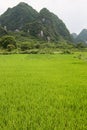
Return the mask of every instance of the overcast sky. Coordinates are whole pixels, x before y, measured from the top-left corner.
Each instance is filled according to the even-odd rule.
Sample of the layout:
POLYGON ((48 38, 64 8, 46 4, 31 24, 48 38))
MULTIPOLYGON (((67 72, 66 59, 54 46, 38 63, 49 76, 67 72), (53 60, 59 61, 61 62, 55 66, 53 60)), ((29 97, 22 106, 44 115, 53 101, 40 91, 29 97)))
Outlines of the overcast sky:
POLYGON ((5 11, 6 11, 8 7, 12 7, 16 5, 20 2, 25 2, 32 6, 32 7, 38 11, 44 7, 47 7, 50 11, 54 13, 61 19, 62 19, 71 33, 74 32, 79 33, 83 28, 87 28, 87 0, 0 0, 0 15, 5 11))

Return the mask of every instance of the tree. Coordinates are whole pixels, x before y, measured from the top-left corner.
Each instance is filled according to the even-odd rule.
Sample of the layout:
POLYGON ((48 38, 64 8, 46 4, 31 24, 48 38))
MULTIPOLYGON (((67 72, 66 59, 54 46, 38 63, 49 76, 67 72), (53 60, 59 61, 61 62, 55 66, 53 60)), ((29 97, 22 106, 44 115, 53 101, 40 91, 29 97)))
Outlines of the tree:
POLYGON ((4 49, 8 49, 9 44, 10 46, 14 46, 15 49, 16 47, 16 41, 14 37, 12 36, 5 36, 1 38, 1 45, 4 49))
POLYGON ((78 49, 85 48, 86 47, 85 43, 78 43, 76 46, 78 49))
POLYGON ((11 44, 10 43, 7 47, 7 50, 10 51, 14 50, 15 48, 15 46, 11 44))

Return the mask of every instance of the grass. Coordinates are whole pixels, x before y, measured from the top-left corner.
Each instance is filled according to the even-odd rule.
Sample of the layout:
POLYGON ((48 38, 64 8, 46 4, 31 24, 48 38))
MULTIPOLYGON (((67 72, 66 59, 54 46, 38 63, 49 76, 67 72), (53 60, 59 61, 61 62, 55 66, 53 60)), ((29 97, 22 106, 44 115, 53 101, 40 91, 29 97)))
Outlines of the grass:
POLYGON ((0 55, 0 130, 87 130, 87 62, 83 60, 74 57, 74 55, 66 55, 56 54, 54 55, 0 55))

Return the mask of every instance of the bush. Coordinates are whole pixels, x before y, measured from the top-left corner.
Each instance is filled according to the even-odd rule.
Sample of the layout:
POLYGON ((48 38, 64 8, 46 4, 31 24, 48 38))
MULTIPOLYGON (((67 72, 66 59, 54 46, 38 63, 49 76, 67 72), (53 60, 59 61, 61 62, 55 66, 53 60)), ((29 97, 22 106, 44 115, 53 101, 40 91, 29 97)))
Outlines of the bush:
POLYGON ((77 43, 76 46, 76 48, 81 49, 86 47, 86 44, 84 43, 77 43))
POLYGON ((14 50, 15 48, 15 46, 11 44, 10 43, 7 47, 7 50, 10 51, 14 50))
POLYGON ((30 49, 29 45, 27 44, 21 44, 21 47, 20 47, 22 51, 24 51, 30 49))
MULTIPOLYGON (((23 42, 20 46, 21 50, 23 51, 33 49, 35 48, 35 43, 29 42, 23 42)), ((38 47, 37 46, 37 48, 38 48, 38 47)))
POLYGON ((1 38, 1 45, 4 49, 8 49, 9 47, 12 48, 14 48, 11 46, 15 46, 13 47, 16 48, 16 41, 14 37, 12 36, 5 36, 1 38))
POLYGON ((62 54, 71 54, 73 53, 69 50, 63 50, 62 54))
POLYGON ((39 50, 37 49, 31 49, 33 50, 28 50, 20 51, 20 54, 38 54, 39 50))

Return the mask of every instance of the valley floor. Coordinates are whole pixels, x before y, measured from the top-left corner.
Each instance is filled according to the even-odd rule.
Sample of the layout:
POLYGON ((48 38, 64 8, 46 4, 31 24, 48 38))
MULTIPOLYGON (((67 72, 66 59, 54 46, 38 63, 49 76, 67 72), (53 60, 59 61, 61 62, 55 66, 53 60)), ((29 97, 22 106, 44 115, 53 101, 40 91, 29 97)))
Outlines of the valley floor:
POLYGON ((62 54, 46 55, 48 54, 42 55, 27 55, 29 54, 21 55, 0 55, 0 130, 87 130, 87 63, 86 59, 87 55, 85 52, 81 58, 81 55, 79 59, 79 54, 75 54, 67 55, 62 54))

